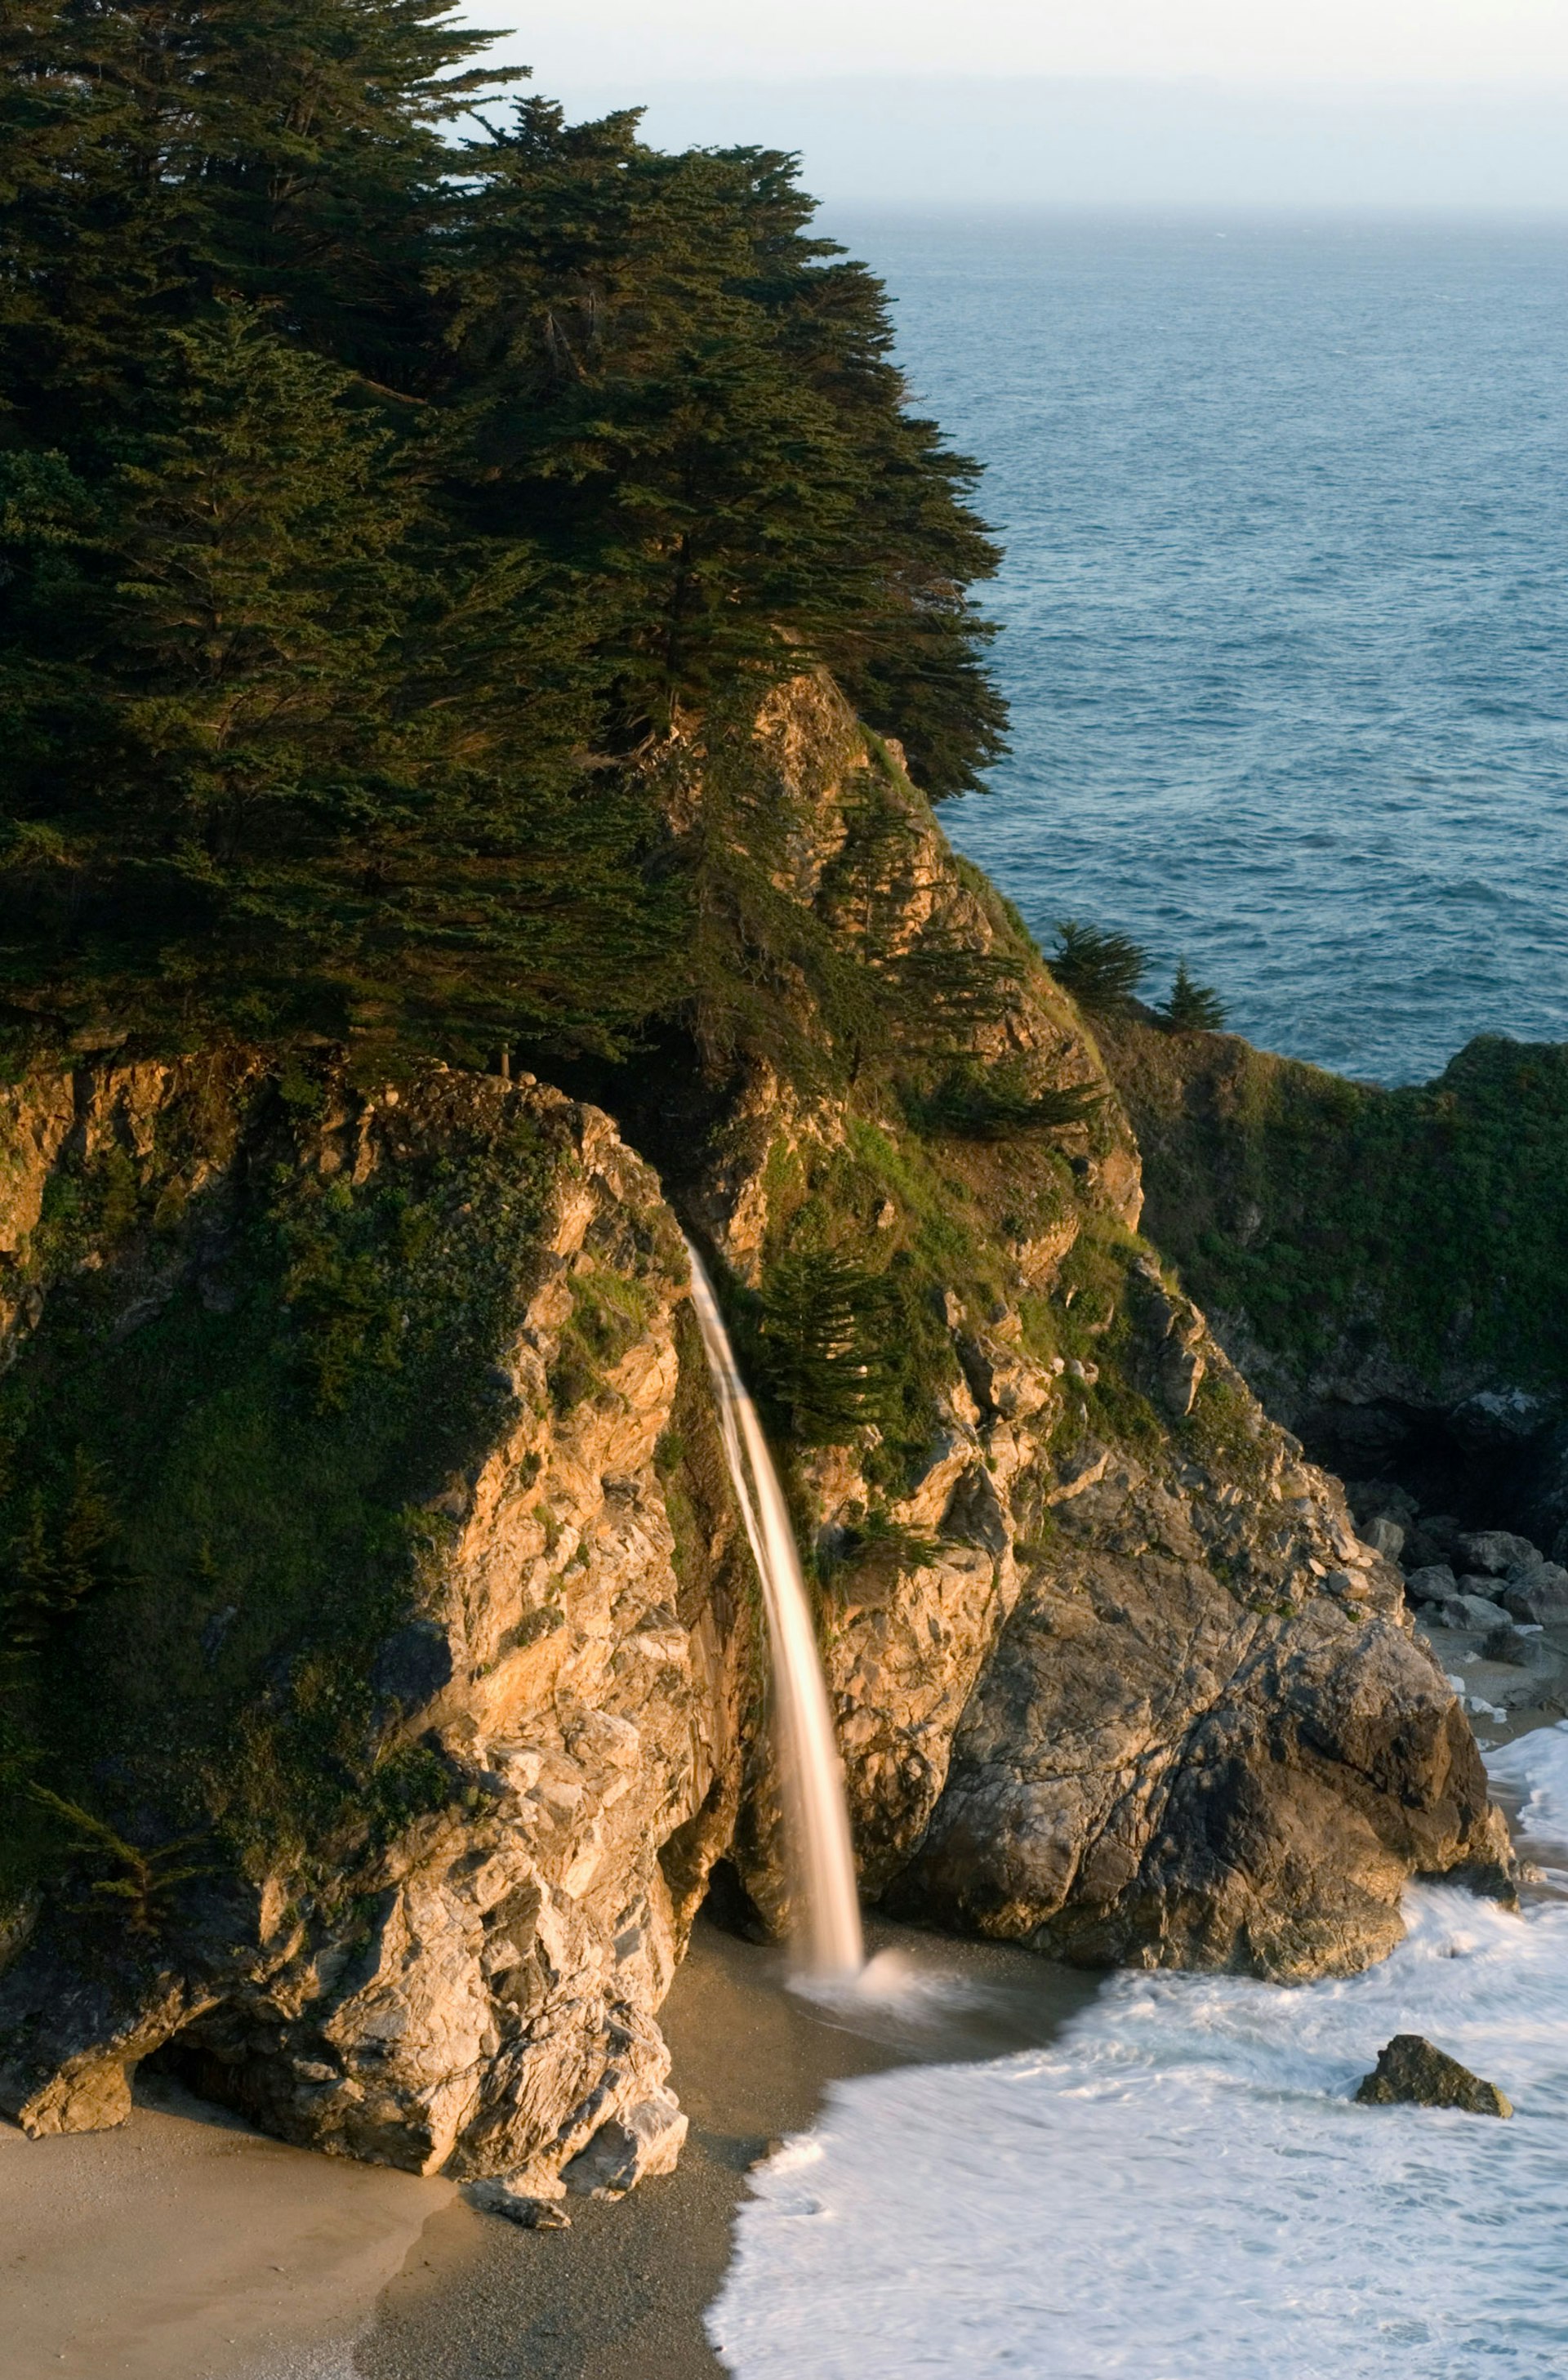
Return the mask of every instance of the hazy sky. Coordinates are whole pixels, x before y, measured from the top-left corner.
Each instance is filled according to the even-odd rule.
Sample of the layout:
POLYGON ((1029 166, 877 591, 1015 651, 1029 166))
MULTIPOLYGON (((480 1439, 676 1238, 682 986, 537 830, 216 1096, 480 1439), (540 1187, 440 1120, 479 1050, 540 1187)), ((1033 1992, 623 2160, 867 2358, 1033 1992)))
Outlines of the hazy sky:
POLYGON ((1089 76, 1332 81, 1568 81, 1568 0, 797 0, 764 6, 756 0, 540 0, 524 8, 498 0, 474 0, 467 12, 474 21, 517 27, 520 51, 544 85, 627 74, 658 79, 808 79, 881 72, 896 75, 1089 76))
POLYGON ((801 152, 807 186, 832 206, 938 204, 1443 211, 1568 214, 1568 0, 540 0, 527 10, 502 0, 467 0, 470 22, 516 28, 498 55, 534 68, 534 86, 580 117, 645 103, 647 137, 662 145, 756 143, 801 152))

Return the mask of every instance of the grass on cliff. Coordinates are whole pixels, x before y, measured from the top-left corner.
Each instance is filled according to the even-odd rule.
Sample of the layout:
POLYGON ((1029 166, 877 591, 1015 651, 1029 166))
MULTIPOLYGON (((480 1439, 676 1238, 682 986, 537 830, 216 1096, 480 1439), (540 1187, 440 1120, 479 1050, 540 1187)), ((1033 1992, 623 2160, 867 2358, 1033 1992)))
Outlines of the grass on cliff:
POLYGON ((1568 1306, 1562 1295, 1562 1250, 1568 1245, 1568 1048, 1483 1038, 1469 1044, 1430 1085, 1391 1090, 1357 1084, 1218 1035, 1179 1038, 1137 1024, 1106 1030, 1102 1043, 1144 1150, 1148 1228, 1203 1305, 1246 1318, 1261 1343, 1298 1374, 1323 1359, 1384 1350, 1435 1387, 1451 1368, 1477 1366, 1525 1386, 1559 1390, 1568 1378, 1568 1306))
POLYGON ((0 1384, 0 1530, 9 1647, 3 1678, 7 1808, 0 1888, 10 1898, 84 1848, 33 1785, 148 1842, 195 1832, 253 1875, 278 1864, 328 1880, 337 1860, 387 1837, 451 1791, 442 1762, 395 1741, 395 1684, 377 1682, 376 1650, 419 1609, 421 1577, 451 1524, 429 1506, 496 1431, 513 1400, 493 1362, 519 1307, 551 1158, 535 1125, 515 1112, 362 1184, 301 1168, 283 1103, 263 1090, 251 1117, 246 1166, 186 1199, 166 1160, 137 1171, 117 1149, 62 1175, 41 1238, 51 1281, 43 1323, 0 1384), (100 1576, 30 1632, 18 1628, 30 1551, 35 1576, 40 1541, 65 1577, 87 1478, 95 1505, 100 1576))

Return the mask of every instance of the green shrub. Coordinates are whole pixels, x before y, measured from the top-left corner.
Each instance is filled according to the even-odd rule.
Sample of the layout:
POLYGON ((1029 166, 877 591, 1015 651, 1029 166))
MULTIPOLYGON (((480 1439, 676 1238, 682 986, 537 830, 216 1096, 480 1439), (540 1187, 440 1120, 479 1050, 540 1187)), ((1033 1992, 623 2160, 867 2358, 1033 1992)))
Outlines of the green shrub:
POLYGON ((1056 944, 1049 956, 1049 967, 1058 982, 1086 1009, 1112 1014, 1127 1010, 1149 969, 1149 953, 1129 938, 1071 919, 1058 921, 1056 944))
POLYGON ((910 1093, 905 1102, 912 1124, 924 1134, 978 1140, 1001 1140, 1018 1135, 1054 1132, 1088 1123, 1104 1106, 1105 1091, 1090 1084, 1031 1087, 1025 1069, 1018 1061, 1006 1061, 987 1070, 974 1063, 951 1067, 930 1094, 910 1093))
POLYGON ((765 1278, 760 1299, 759 1350, 768 1396, 786 1417, 793 1436, 805 1446, 845 1443, 886 1414, 896 1374, 890 1352, 895 1310, 886 1278, 865 1270, 841 1253, 831 1249, 791 1253, 775 1261, 765 1278))

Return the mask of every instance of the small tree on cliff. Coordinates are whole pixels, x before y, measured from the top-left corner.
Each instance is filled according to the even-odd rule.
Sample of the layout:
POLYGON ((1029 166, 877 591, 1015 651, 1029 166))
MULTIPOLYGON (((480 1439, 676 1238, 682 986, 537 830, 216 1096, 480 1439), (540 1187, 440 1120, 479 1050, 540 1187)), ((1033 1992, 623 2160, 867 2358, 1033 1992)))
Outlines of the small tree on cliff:
POLYGON ((1222 1030, 1225 1021, 1225 1012, 1218 992, 1193 980, 1184 960, 1179 962, 1169 997, 1157 1011, 1172 1029, 1184 1032, 1222 1030))
POLYGON ((1085 1008, 1112 1014, 1127 1008, 1149 970, 1149 953, 1128 937, 1065 918, 1058 923, 1056 944, 1049 955, 1049 965, 1057 981, 1085 1008))

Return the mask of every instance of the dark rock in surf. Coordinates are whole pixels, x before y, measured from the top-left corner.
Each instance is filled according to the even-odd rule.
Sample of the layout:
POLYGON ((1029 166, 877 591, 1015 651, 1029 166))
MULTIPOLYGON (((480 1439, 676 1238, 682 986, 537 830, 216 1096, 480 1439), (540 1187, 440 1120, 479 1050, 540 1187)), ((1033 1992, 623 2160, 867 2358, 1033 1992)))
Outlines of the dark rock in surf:
POLYGON ((1376 2068, 1359 2082, 1355 2097, 1359 2104, 1415 2104, 1505 2119, 1513 2117, 1513 2106, 1501 2091, 1417 2034, 1399 2034, 1380 2052, 1376 2068))

